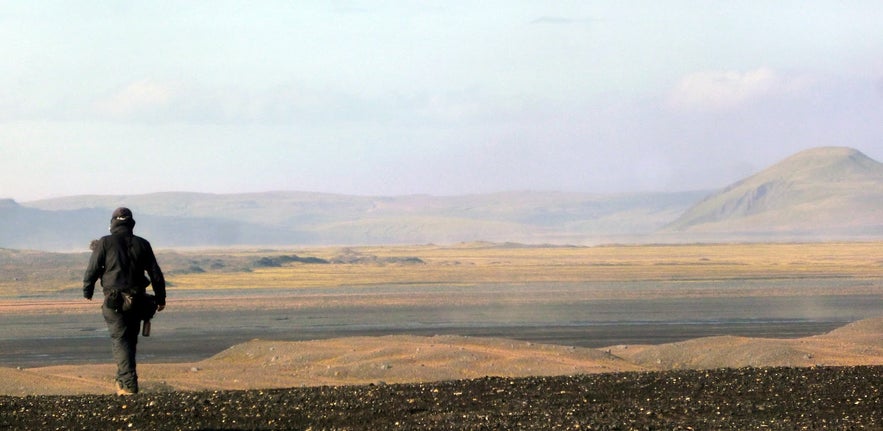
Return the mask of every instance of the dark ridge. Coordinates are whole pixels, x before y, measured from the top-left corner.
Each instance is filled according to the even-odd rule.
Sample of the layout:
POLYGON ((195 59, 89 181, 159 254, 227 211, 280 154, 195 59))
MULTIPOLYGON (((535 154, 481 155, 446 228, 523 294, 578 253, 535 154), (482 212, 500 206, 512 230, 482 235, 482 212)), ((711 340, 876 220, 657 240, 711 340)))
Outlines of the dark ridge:
POLYGON ((267 257, 263 257, 254 262, 254 267, 280 267, 285 264, 290 263, 321 264, 329 264, 328 260, 315 257, 300 257, 296 255, 281 255, 283 256, 267 257))

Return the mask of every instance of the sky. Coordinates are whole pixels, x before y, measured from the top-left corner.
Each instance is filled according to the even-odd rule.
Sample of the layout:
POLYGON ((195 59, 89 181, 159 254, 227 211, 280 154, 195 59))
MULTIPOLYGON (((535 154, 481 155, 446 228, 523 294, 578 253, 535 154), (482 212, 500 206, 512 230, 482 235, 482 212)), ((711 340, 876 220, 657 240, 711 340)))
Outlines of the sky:
POLYGON ((883 162, 883 3, 876 1, 828 1, 442 1, 8 1, 0 0, 0 197, 22 202, 81 194, 137 194, 168 191, 235 193, 286 190, 381 196, 412 194, 455 195, 521 190, 602 193, 715 190, 747 177, 797 152, 818 146, 848 146, 883 162))

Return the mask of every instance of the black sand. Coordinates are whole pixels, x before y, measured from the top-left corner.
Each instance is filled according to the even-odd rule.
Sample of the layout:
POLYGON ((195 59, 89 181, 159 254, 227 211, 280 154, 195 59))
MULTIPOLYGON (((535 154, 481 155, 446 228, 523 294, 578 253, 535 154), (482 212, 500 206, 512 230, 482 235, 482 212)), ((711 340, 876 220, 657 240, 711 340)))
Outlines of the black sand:
POLYGON ((124 398, 111 395, 0 397, 0 429, 21 430, 69 430, 125 429, 140 430, 205 430, 209 429, 270 430, 586 430, 878 430, 883 429, 883 367, 758 368, 585 375, 566 377, 493 378, 420 384, 303 388, 272 390, 146 393, 124 398))

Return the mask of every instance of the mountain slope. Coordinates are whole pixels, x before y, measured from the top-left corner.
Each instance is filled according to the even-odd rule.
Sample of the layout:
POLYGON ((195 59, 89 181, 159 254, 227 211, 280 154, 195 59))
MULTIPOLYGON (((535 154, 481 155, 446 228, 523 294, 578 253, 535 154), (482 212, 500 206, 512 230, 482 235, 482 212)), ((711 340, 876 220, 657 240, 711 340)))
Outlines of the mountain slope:
MULTIPOLYGON (((90 205, 71 205, 70 209, 48 210, 24 206, 10 200, 0 200, 0 248, 7 248, 60 251, 87 250, 91 240, 107 234, 111 210, 90 205)), ((198 217, 174 217, 138 212, 136 231, 162 247, 195 246, 219 246, 245 244, 283 245, 310 242, 309 234, 293 229, 282 229, 271 226, 263 226, 241 221, 198 217)))
POLYGON ((825 147, 802 151, 755 175, 734 184, 719 192, 709 196, 688 210, 664 230, 671 232, 750 234, 795 234, 811 236, 840 235, 883 235, 883 165, 854 149, 839 147, 825 147))
POLYGON ((807 150, 709 196, 706 192, 656 193, 601 195, 555 192, 512 192, 456 196, 354 196, 301 192, 218 194, 170 192, 140 195, 76 196, 20 204, 10 200, 0 200, 0 247, 48 250, 83 250, 90 240, 104 234, 109 215, 116 206, 127 206, 135 210, 138 232, 160 247, 266 245, 342 245, 449 243, 476 241, 571 244, 583 245, 610 242, 756 241, 883 238, 883 165, 851 148, 829 147, 807 150))
POLYGON ((89 240, 103 234, 109 215, 116 206, 127 206, 133 209, 138 225, 135 230, 149 239, 158 247, 250 245, 336 245, 446 243, 476 241, 585 244, 650 234, 672 220, 704 194, 699 192, 604 195, 552 192, 517 192, 456 196, 413 195, 390 197, 353 196, 300 192, 277 192, 238 194, 170 193, 125 196, 75 196, 20 204, 10 201, 0 208, 0 219, 13 218, 22 221, 11 231, 0 226, 0 247, 53 250, 82 249, 89 240), (41 224, 51 228, 46 234, 34 235, 36 228, 27 222, 38 218, 47 220, 41 224), (65 230, 54 229, 53 217, 64 218, 65 230), (71 213, 87 211, 88 216, 71 218, 71 213), (22 212, 31 214, 23 217, 14 214, 22 212))
POLYGON ((89 232, 83 229, 84 224, 99 217, 109 220, 109 215, 104 215, 104 211, 98 211, 94 209, 75 209, 60 211, 45 211, 23 206, 11 200, 5 199, 0 201, 0 247, 10 248, 30 248, 26 244, 41 244, 44 249, 53 250, 86 250, 90 240, 98 236, 90 236, 89 232))

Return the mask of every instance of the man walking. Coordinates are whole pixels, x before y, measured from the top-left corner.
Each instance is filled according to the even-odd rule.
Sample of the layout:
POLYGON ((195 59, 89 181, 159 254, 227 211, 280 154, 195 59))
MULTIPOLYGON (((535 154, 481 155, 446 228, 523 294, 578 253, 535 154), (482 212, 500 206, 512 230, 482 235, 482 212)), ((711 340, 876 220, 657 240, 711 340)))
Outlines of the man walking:
POLYGON ((136 347, 142 316, 137 303, 131 310, 124 303, 134 298, 135 303, 146 296, 146 286, 152 285, 157 306, 156 311, 164 310, 166 295, 164 278, 149 242, 133 233, 135 221, 129 208, 120 207, 113 212, 110 227, 110 234, 95 241, 90 260, 84 276, 83 294, 86 299, 92 300, 96 281, 100 278, 105 300, 102 306, 103 316, 107 324, 112 342, 113 357, 117 364, 117 395, 131 395, 138 392, 138 379, 136 371, 136 347), (149 278, 145 277, 145 271, 149 278))

